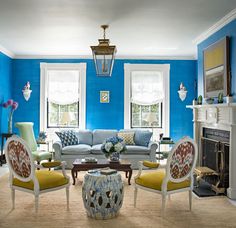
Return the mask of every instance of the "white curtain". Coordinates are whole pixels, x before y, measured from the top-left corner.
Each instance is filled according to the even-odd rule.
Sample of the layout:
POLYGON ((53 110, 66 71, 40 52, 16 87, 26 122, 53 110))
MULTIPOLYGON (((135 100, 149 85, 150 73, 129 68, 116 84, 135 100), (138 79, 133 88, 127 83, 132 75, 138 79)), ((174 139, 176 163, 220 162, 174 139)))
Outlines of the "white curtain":
POLYGON ((140 105, 152 105, 157 103, 163 99, 164 98, 163 79, 163 74, 162 72, 152 71, 134 71, 136 72, 132 72, 131 81, 131 102, 140 105))
POLYGON ((48 71, 48 101, 51 102, 61 105, 65 105, 74 103, 79 101, 79 72, 75 70, 52 70, 48 71))

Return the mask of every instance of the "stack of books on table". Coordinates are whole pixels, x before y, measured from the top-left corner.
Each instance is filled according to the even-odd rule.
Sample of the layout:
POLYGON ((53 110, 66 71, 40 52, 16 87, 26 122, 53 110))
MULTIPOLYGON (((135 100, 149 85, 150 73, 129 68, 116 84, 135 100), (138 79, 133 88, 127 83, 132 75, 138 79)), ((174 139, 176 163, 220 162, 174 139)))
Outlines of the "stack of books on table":
POLYGON ((93 157, 86 157, 80 161, 82 161, 82 163, 97 163, 97 159, 93 157))
POLYGON ((161 144, 174 144, 174 141, 169 137, 162 137, 162 139, 160 141, 161 144))
POLYGON ((101 169, 100 172, 102 175, 109 175, 117 173, 117 170, 108 168, 103 168, 105 169, 101 169))

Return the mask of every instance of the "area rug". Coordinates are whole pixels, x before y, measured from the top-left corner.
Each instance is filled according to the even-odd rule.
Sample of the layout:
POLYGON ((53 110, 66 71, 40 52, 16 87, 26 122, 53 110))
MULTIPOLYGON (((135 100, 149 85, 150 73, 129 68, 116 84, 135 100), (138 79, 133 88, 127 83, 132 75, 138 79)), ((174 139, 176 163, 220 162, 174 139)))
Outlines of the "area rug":
POLYGON ((61 190, 41 195, 39 201, 39 211, 37 215, 34 210, 34 199, 33 195, 27 193, 16 191, 16 206, 15 210, 11 211, 11 203, 10 190, 8 184, 8 173, 0 178, 0 227, 3 228, 7 227, 12 228, 34 228, 41 227, 45 228, 68 227, 81 227, 85 228, 89 227, 104 228, 108 227, 113 228, 153 227, 157 228, 162 227, 180 228, 195 227, 236 227, 236 207, 231 204, 225 196, 212 197, 200 199, 193 197, 193 209, 191 213, 188 209, 188 193, 180 193, 172 195, 170 200, 167 200, 165 216, 161 218, 161 195, 139 190, 138 194, 137 207, 133 207, 133 199, 134 189, 133 185, 128 185, 123 173, 121 173, 125 185, 124 202, 119 214, 117 217, 109 220, 97 220, 87 217, 83 204, 81 190, 81 183, 84 173, 78 175, 80 181, 70 187, 70 210, 66 211, 66 197, 65 190, 61 190))

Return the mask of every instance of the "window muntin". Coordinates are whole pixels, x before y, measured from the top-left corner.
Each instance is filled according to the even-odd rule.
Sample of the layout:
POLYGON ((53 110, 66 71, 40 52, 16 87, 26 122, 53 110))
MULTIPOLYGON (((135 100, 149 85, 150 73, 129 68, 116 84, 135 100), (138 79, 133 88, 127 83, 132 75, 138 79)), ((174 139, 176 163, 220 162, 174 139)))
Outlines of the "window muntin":
POLYGON ((159 103, 152 105, 140 105, 132 103, 131 104, 131 128, 161 128, 162 126, 162 102, 159 102, 159 103))
POLYGON ((66 105, 62 105, 47 101, 47 111, 48 109, 47 116, 47 121, 48 119, 47 126, 49 128, 74 128, 79 127, 79 102, 77 102, 70 104, 66 105))

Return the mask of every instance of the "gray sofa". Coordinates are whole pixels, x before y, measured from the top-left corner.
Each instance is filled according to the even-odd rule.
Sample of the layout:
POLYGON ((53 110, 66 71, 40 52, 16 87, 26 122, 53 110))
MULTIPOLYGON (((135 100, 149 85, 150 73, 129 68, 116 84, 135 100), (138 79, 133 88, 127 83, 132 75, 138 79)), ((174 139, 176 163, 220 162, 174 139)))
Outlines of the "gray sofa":
MULTIPOLYGON (((92 131, 88 130, 79 130, 76 134, 79 140, 79 144, 75 145, 67 146, 63 148, 61 142, 59 141, 53 143, 53 148, 55 152, 55 160, 62 160, 67 162, 67 168, 71 168, 74 160, 78 158, 82 159, 86 157, 94 157, 98 159, 105 159, 105 155, 101 150, 101 146, 105 139, 110 137, 117 136, 118 130, 96 130, 92 131)), ((143 160, 156 161, 156 156, 157 144, 151 141, 150 141, 147 147, 143 146, 131 145, 126 145, 127 151, 121 154, 121 159, 124 159, 130 161, 133 169, 137 168, 137 161, 143 160)), ((122 132, 132 131, 135 132, 135 130, 119 130, 122 132)))

